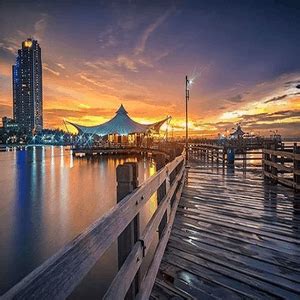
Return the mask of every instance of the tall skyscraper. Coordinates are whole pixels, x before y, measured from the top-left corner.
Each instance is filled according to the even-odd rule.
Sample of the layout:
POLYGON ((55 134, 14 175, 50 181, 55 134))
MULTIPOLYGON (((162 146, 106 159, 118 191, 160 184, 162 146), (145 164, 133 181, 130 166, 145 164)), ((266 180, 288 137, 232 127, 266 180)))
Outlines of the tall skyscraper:
POLYGON ((13 113, 15 121, 16 121, 21 129, 28 133, 32 133, 34 131, 39 131, 43 129, 43 104, 42 81, 42 70, 41 49, 37 40, 27 39, 22 44, 22 48, 18 50, 16 61, 16 64, 12 66, 13 89, 13 113))

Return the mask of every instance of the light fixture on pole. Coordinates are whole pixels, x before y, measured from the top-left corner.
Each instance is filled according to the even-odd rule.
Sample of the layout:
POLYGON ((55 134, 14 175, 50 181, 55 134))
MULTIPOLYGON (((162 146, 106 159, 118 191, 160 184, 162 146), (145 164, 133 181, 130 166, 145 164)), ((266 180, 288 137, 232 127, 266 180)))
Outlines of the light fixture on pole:
POLYGON ((185 81, 185 88, 186 112, 186 132, 185 141, 186 159, 186 164, 188 164, 188 160, 189 156, 188 151, 188 110, 189 92, 189 85, 191 85, 192 81, 188 79, 188 76, 186 76, 185 81))

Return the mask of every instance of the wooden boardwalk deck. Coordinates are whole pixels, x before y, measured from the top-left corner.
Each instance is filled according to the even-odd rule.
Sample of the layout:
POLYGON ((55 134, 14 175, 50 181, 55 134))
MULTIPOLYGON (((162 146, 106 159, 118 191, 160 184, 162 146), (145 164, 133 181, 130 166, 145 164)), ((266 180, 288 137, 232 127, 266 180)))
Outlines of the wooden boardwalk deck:
POLYGON ((187 182, 184 188, 175 219, 171 234, 151 295, 152 299, 274 299, 282 298, 287 299, 300 299, 300 199, 296 199, 293 191, 281 186, 267 186, 258 174, 247 173, 223 174, 222 169, 194 166, 187 172, 187 182))

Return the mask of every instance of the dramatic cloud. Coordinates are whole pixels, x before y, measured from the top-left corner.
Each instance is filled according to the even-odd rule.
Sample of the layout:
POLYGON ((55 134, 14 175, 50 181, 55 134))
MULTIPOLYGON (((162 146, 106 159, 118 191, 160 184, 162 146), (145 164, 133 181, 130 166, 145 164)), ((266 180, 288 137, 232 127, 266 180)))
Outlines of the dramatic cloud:
POLYGON ((161 16, 146 28, 139 40, 135 49, 135 55, 138 55, 144 52, 146 44, 151 34, 160 26, 164 23, 167 19, 175 10, 175 8, 173 7, 169 9, 161 16))
POLYGON ((43 68, 43 91, 45 115, 44 120, 47 127, 63 127, 63 117, 85 125, 97 124, 112 116, 122 102, 135 120, 148 123, 172 114, 172 124, 175 134, 183 136, 185 127, 184 76, 198 77, 190 90, 191 98, 189 105, 190 134, 216 137, 217 133, 233 127, 235 123, 241 121, 245 130, 268 135, 268 126, 277 129, 287 136, 299 135, 300 85, 300 70, 298 45, 294 41, 300 29, 300 25, 292 20, 299 20, 299 10, 293 9, 284 12, 278 3, 273 3, 271 8, 262 0, 250 9, 244 0, 230 7, 221 1, 217 6, 210 2, 167 1, 93 1, 85 6, 74 0, 69 10, 63 2, 20 2, 19 11, 14 1, 9 1, 0 8, 0 114, 12 115, 11 65, 15 62, 16 54, 23 40, 31 36, 38 38, 42 50, 43 68), (247 27, 247 35, 243 29, 247 27))
POLYGON ((287 97, 289 95, 284 94, 286 95, 283 95, 271 98, 271 99, 265 101, 264 103, 268 103, 278 101, 283 99, 287 97))

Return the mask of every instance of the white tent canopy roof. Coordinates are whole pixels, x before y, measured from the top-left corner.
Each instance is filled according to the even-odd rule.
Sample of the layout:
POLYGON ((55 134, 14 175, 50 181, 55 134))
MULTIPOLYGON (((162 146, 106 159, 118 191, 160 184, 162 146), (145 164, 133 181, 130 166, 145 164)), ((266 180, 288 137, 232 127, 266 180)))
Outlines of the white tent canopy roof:
POLYGON ((150 131, 154 131, 158 132, 160 128, 170 117, 168 117, 158 122, 151 124, 143 124, 136 122, 129 117, 127 112, 122 104, 117 111, 115 116, 110 120, 102 124, 94 126, 85 126, 74 123, 67 121, 68 123, 72 125, 78 130, 80 134, 91 134, 101 136, 109 135, 111 134, 126 135, 136 133, 146 133, 150 131))

